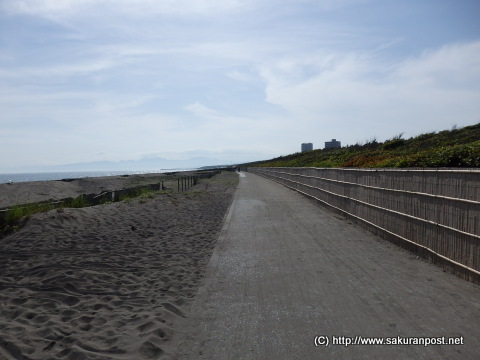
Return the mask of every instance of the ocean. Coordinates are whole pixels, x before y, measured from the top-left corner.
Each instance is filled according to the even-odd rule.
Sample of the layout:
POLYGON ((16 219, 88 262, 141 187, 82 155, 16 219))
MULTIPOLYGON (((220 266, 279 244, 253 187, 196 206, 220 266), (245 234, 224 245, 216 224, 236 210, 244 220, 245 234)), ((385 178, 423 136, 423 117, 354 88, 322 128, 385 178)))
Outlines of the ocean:
POLYGON ((195 169, 163 169, 161 170, 135 171, 94 171, 72 172, 53 172, 31 173, 22 173, 0 174, 0 183, 19 182, 43 181, 50 180, 74 179, 76 178, 95 177, 112 176, 125 175, 146 174, 153 173, 176 172, 192 170, 197 170, 195 169))

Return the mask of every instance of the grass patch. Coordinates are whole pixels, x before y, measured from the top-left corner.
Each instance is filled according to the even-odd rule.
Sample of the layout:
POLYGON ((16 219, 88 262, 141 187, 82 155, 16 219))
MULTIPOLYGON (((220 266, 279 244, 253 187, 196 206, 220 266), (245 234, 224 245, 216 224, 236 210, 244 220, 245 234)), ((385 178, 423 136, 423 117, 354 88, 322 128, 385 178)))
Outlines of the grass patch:
POLYGON ((81 195, 74 199, 73 199, 65 204, 66 205, 60 207, 64 208, 65 207, 74 208, 81 208, 85 207, 90 206, 90 204, 87 200, 85 196, 81 195))
MULTIPOLYGON (((42 213, 55 209, 61 211, 65 208, 82 208, 92 206, 94 206, 85 195, 81 195, 73 199, 66 199, 62 201, 47 203, 43 202, 20 205, 16 205, 4 212, 0 219, 0 238, 20 229, 28 220, 33 214, 42 213)), ((121 195, 119 201, 130 201, 135 198, 140 198, 140 201, 143 203, 159 194, 166 194, 166 191, 156 191, 146 188, 144 189, 133 189, 127 193, 121 195)), ((102 198, 100 202, 95 204, 107 204, 113 202, 107 198, 102 198)))
POLYGON ((189 199, 193 199, 208 194, 207 191, 203 190, 195 190, 193 191, 188 191, 184 192, 185 197, 189 199))
MULTIPOLYGON (((177 183, 177 178, 169 177, 162 181, 167 190, 152 190, 152 187, 134 188, 120 191, 119 197, 115 200, 110 192, 102 196, 102 194, 94 197, 90 196, 81 195, 73 199, 65 199, 61 201, 50 203, 41 202, 15 206, 4 212, 0 212, 0 237, 4 236, 19 229, 32 215, 56 209, 60 211, 65 208, 82 208, 97 205, 107 204, 118 201, 123 201, 128 202, 138 198, 141 203, 145 203, 151 199, 158 195, 167 195, 169 199, 174 205, 178 205, 178 199, 176 193, 173 189, 177 183)), ((205 192, 199 191, 189 191, 186 196, 191 197, 199 196, 205 192)), ((152 186, 154 189, 159 187, 152 186)))
POLYGON ((4 236, 17 230, 27 222, 30 217, 36 213, 45 212, 52 210, 56 207, 54 204, 44 203, 33 203, 20 206, 18 205, 11 208, 6 211, 3 218, 3 223, 0 227, 0 236, 4 236))
POLYGON ((433 132, 424 134, 408 139, 403 139, 403 132, 384 142, 378 142, 375 138, 368 140, 362 144, 358 144, 347 146, 337 149, 325 149, 315 150, 304 153, 297 153, 268 160, 246 164, 247 166, 274 167, 363 167, 367 168, 386 167, 428 167, 432 168, 445 167, 457 167, 480 168, 480 123, 475 125, 441 131, 437 133, 433 132))
POLYGON ((168 193, 165 191, 160 190, 142 189, 133 189, 133 190, 119 196, 119 201, 124 201, 128 202, 134 199, 139 198, 143 204, 146 200, 151 199, 158 195, 168 193))

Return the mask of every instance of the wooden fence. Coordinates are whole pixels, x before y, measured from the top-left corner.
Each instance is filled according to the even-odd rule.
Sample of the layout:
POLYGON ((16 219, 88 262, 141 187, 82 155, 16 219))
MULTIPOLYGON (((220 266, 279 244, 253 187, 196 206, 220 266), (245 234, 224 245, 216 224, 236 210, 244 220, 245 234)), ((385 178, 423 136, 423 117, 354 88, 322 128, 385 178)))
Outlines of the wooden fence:
POLYGON ((146 191, 159 191, 164 190, 173 191, 176 183, 177 192, 185 191, 198 184, 201 179, 210 178, 220 173, 223 170, 215 169, 209 170, 190 172, 185 175, 181 173, 169 173, 168 176, 160 178, 158 183, 117 190, 107 190, 97 194, 83 194, 75 199, 69 198, 37 202, 35 203, 19 204, 5 208, 0 208, 0 238, 2 235, 2 230, 8 223, 8 214, 14 207, 25 208, 52 209, 66 207, 76 207, 75 202, 77 199, 81 207, 94 206, 111 202, 116 202, 129 197, 135 197, 146 191), (172 186, 167 188, 165 184, 172 186))
POLYGON ((465 279, 480 284, 480 170, 436 169, 426 169, 422 170, 326 168, 249 168, 248 171, 264 176, 321 202, 364 225, 375 233, 423 257, 448 269, 465 279))

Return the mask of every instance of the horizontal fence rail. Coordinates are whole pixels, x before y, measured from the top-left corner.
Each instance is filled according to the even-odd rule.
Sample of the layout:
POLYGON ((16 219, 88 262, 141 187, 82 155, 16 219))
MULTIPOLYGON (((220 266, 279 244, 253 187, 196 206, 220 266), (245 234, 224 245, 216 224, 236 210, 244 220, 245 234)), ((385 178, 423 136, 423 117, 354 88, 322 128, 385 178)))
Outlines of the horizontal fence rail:
POLYGON ((221 170, 206 170, 204 171, 197 171, 192 174, 186 175, 180 175, 173 173, 166 177, 161 177, 158 183, 117 190, 107 190, 97 194, 83 194, 76 198, 68 198, 46 201, 42 201, 34 203, 20 204, 0 209, 0 230, 7 225, 9 212, 16 207, 23 208, 33 207, 38 208, 53 209, 65 207, 77 207, 94 206, 112 202, 117 202, 130 197, 135 197, 146 191, 173 191, 176 182, 176 190, 179 192, 188 190, 193 186, 198 184, 200 180, 210 178, 221 173, 221 170), (171 187, 164 186, 168 183, 171 187))
POLYGON ((377 234, 434 262, 449 269, 456 274, 472 282, 480 283, 480 170, 429 169, 423 170, 375 169, 319 168, 249 168, 248 171, 264 176, 319 201, 367 226, 377 234))

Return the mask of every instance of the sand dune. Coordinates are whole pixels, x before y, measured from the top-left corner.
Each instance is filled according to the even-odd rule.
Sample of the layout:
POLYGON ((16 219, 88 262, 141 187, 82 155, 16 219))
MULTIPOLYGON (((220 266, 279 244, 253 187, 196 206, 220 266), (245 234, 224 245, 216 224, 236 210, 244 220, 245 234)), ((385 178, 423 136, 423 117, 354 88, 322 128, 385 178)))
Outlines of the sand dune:
POLYGON ((190 305, 196 294, 234 192, 234 183, 238 175, 231 173, 223 173, 209 180, 204 180, 187 193, 159 195, 152 199, 140 199, 80 209, 55 210, 34 216, 21 230, 0 240, 0 359, 174 359, 176 351, 170 340, 188 313, 190 305))
POLYGON ((46 181, 24 182, 0 184, 0 208, 33 202, 64 199, 70 197, 74 198, 83 194, 98 194, 107 190, 118 190, 148 184, 157 183, 166 178, 167 174, 141 174, 137 175, 113 176, 61 180, 55 181, 46 181))

